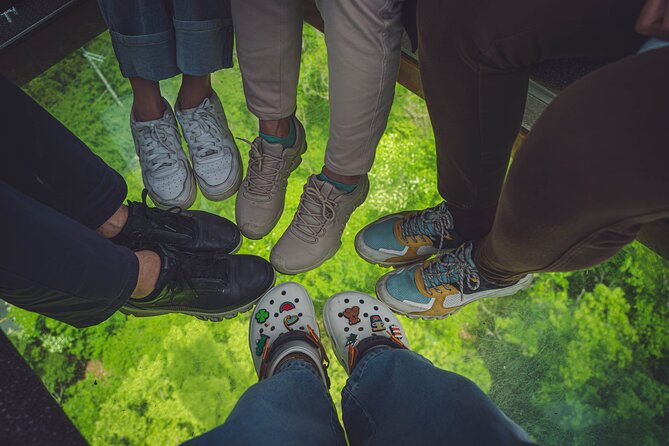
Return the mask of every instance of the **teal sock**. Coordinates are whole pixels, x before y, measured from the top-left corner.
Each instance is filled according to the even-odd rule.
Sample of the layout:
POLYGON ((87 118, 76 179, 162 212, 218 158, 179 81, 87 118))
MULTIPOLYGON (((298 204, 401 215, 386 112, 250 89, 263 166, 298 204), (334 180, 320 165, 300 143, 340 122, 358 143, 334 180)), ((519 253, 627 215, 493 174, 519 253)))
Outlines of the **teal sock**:
POLYGON ((277 144, 277 143, 282 145, 284 149, 289 148, 294 146, 296 141, 296 127, 292 119, 290 119, 289 126, 289 134, 285 137, 280 137, 271 135, 267 135, 261 132, 260 135, 261 138, 270 143, 277 144))
POLYGON ((338 189, 342 190, 348 193, 352 192, 356 189, 358 185, 356 184, 347 184, 343 183, 333 180, 328 177, 323 173, 320 173, 317 177, 319 180, 328 182, 332 184, 338 189))

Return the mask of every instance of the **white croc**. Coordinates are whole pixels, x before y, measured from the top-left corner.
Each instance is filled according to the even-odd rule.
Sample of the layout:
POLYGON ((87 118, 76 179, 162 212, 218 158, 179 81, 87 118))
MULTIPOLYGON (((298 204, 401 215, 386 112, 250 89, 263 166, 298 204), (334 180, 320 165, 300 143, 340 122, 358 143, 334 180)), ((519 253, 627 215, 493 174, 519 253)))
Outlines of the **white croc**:
POLYGON ((329 387, 329 382, 326 371, 328 359, 320 342, 320 334, 311 297, 303 286, 294 282, 287 282, 276 286, 267 292, 257 303, 250 322, 249 343, 257 376, 261 379, 268 378, 274 374, 276 367, 283 358, 292 353, 303 353, 312 359, 315 364, 321 365, 319 371, 325 384, 329 387))
POLYGON ((402 348, 410 349, 403 326, 388 306, 376 299, 366 294, 353 291, 348 291, 335 294, 325 303, 323 315, 326 331, 332 342, 334 352, 340 363, 349 374, 356 359, 357 347, 362 340, 377 336, 387 338, 402 348))

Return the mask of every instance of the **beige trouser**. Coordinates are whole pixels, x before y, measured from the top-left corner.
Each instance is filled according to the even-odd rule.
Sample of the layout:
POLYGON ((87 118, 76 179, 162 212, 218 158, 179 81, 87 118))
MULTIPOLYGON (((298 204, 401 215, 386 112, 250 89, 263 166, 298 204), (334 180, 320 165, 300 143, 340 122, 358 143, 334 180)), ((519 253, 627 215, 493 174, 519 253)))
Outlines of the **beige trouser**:
MULTIPOLYGON (((378 143, 385 129, 394 96, 394 87, 399 67, 401 41, 403 30, 401 23, 401 0, 316 0, 325 23, 325 39, 328 51, 330 111, 330 133, 325 156, 325 166, 339 175, 365 175, 371 168, 378 143)), ((287 117, 295 112, 300 63, 304 0, 232 0, 232 12, 237 41, 238 58, 249 110, 261 120, 275 120, 287 117)))

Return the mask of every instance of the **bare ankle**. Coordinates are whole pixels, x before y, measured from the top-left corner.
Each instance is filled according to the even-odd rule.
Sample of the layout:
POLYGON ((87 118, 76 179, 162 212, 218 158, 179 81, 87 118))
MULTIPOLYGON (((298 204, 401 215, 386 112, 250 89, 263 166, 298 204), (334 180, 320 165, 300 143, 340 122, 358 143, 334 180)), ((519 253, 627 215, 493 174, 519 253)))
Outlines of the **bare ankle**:
POLYGON ((330 179, 344 184, 350 185, 359 184, 361 177, 360 175, 352 176, 347 176, 338 174, 332 171, 328 168, 324 166, 321 172, 330 179))
POLYGON ((183 75, 182 80, 182 84, 177 99, 180 108, 181 110, 194 108, 201 104, 204 100, 212 95, 213 91, 211 83, 211 79, 209 75, 205 76, 197 76, 183 75))
POLYGON ((161 266, 161 261, 160 256, 155 252, 146 250, 134 252, 137 258, 138 258, 139 266, 138 278, 136 287, 131 296, 133 298, 139 299, 147 296, 155 290, 156 284, 160 274, 161 266))
POLYGON ((136 122, 144 122, 156 120, 162 118, 166 110, 166 107, 161 98, 158 102, 149 101, 142 99, 139 101, 135 100, 132 107, 132 113, 136 122))
POLYGON ((291 117, 287 117, 279 120, 259 120, 259 129, 260 133, 271 136, 279 137, 280 138, 284 138, 288 136, 290 132, 290 123, 291 117))
POLYGON ((125 225, 127 221, 128 217, 128 207, 125 205, 121 205, 117 211, 102 225, 96 230, 97 233, 106 238, 112 238, 119 234, 125 225))

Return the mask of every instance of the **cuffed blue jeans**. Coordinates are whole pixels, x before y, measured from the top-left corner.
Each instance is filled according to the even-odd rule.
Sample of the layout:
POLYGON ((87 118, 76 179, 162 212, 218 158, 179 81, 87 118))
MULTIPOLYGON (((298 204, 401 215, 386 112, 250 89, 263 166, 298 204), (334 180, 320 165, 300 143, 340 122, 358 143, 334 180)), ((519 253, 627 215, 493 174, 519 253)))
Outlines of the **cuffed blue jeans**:
POLYGON ((122 73, 124 77, 137 77, 157 81, 169 78, 179 74, 203 76, 223 68, 231 67, 234 35, 231 17, 229 0, 134 0, 129 2, 117 0, 98 0, 104 18, 109 28, 115 53, 122 73))
POLYGON ((379 347, 369 351, 356 366, 342 393, 342 409, 346 435, 339 422, 334 405, 320 377, 312 367, 299 360, 286 363, 275 375, 254 385, 245 392, 223 425, 201 436, 187 442, 188 446, 211 445, 273 445, 346 445, 346 436, 351 445, 430 445, 437 444, 460 445, 518 445, 533 444, 525 432, 514 423, 471 381, 459 375, 438 369, 426 359, 411 351, 379 347))

